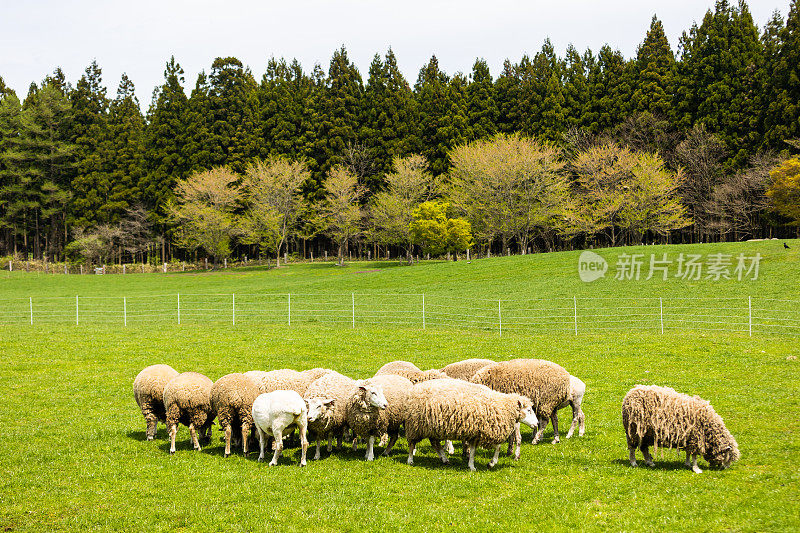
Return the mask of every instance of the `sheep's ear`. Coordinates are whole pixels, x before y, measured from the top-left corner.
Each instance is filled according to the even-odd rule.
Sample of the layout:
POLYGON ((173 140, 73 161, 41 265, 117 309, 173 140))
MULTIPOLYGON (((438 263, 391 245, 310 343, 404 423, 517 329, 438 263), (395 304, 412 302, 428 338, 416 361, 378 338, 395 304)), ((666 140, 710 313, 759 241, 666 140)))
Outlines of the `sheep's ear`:
POLYGON ((335 401, 335 399, 333 398, 325 398, 323 401, 323 405, 332 406, 334 405, 335 401))
POLYGON ((369 390, 365 384, 361 383, 359 383, 358 388, 363 391, 369 390))
POLYGON ((522 400, 518 398, 518 407, 520 410, 524 409, 523 401, 522 400))

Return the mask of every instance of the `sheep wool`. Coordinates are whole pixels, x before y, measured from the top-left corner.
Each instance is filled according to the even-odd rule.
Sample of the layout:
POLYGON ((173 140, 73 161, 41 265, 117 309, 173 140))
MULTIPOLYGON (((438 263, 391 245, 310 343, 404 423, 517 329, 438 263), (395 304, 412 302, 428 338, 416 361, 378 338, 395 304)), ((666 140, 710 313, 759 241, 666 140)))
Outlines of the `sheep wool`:
POLYGON ((429 380, 436 379, 448 378, 448 375, 437 369, 423 371, 418 367, 412 363, 405 361, 394 361, 384 365, 376 372, 375 376, 390 374, 402 376, 410 380, 414 384, 429 380))
POLYGON ((281 369, 269 371, 249 371, 244 374, 257 382, 260 393, 265 393, 272 392, 276 390, 293 390, 302 396, 304 395, 306 390, 311 383, 323 375, 332 371, 328 369, 316 368, 300 372, 292 369, 281 369))
POLYGON ((244 374, 238 373, 232 373, 222 377, 215 382, 211 389, 211 409, 216 413, 220 427, 225 436, 225 457, 229 457, 232 439, 242 443, 243 453, 247 456, 248 450, 248 439, 253 422, 252 413, 252 406, 255 399, 259 394, 259 389, 254 380, 244 374))
POLYGON ((165 364, 157 364, 146 367, 136 376, 133 386, 134 397, 146 422, 146 440, 153 440, 156 434, 158 421, 166 422, 166 410, 163 396, 164 388, 168 382, 179 373, 170 366, 165 364))
POLYGON ((328 451, 332 451, 332 437, 343 429, 346 422, 346 411, 348 400, 353 393, 356 385, 356 381, 337 372, 332 371, 313 381, 304 394, 304 399, 321 398, 326 398, 335 400, 323 415, 308 425, 308 429, 315 437, 317 444, 315 459, 320 459, 320 440, 327 435, 329 440, 328 451))
POLYGON ((211 428, 215 415, 211 407, 211 390, 213 383, 207 376, 194 372, 183 372, 168 382, 164 390, 164 401, 166 408, 166 421, 171 440, 170 453, 175 453, 175 440, 178 424, 181 423, 189 427, 192 442, 196 450, 200 451, 200 446, 196 431, 206 438, 210 438, 211 428))
POLYGON ((519 394, 528 398, 532 401, 536 415, 539 421, 539 428, 533 440, 534 444, 539 441, 550 419, 553 421, 554 437, 553 443, 559 442, 557 410, 560 405, 568 401, 570 390, 570 374, 558 364, 540 359, 515 359, 486 366, 476 372, 470 380, 471 382, 485 385, 499 392, 519 394))
POLYGON ((637 385, 626 394, 622 404, 622 419, 628 444, 631 465, 636 467, 635 448, 640 448, 648 466, 653 466, 653 461, 648 451, 649 445, 673 447, 685 450, 687 454, 686 465, 689 466, 689 455, 694 457, 693 470, 698 473, 702 472, 697 466, 697 456, 702 455, 712 466, 726 468, 740 458, 737 442, 727 429, 722 419, 714 410, 709 402, 699 397, 680 393, 669 387, 637 385))
POLYGON ((460 379, 468 381, 477 371, 484 367, 496 362, 492 360, 486 359, 473 358, 449 364, 440 370, 451 378, 460 379))

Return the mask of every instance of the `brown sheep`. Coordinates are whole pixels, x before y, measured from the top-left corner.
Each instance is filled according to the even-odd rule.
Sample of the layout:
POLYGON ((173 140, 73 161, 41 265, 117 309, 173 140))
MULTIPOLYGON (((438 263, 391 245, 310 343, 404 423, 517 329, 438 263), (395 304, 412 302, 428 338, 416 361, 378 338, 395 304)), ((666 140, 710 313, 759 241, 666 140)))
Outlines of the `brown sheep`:
POLYGON ((252 413, 253 402, 259 394, 259 388, 252 379, 242 373, 232 373, 222 377, 215 382, 211 389, 211 409, 216 413, 219 423, 220 429, 224 431, 225 447, 224 457, 229 457, 232 438, 236 442, 241 441, 244 455, 248 455, 248 439, 253 422, 252 413))
POLYGON ((171 444, 170 449, 171 454, 175 454, 175 441, 178 423, 181 423, 189 427, 192 442, 195 450, 201 451, 197 432, 206 439, 210 439, 212 426, 215 415, 211 407, 211 390, 213 383, 207 376, 194 372, 184 372, 172 379, 166 386, 164 390, 164 401, 166 409, 166 423, 169 430, 171 444))
POLYGON ((496 363, 493 360, 473 358, 449 364, 440 370, 452 378, 468 381, 479 370, 484 367, 496 363))
POLYGON ((439 379, 448 378, 448 375, 437 369, 432 369, 423 371, 412 363, 405 361, 394 361, 384 365, 376 372, 375 376, 384 375, 399 375, 408 379, 414 384, 433 379, 439 379))
POLYGON ((156 434, 158 421, 166 423, 166 412, 163 395, 164 388, 168 382, 179 373, 170 366, 165 364, 157 364, 146 367, 136 376, 133 386, 134 397, 146 422, 146 440, 153 440, 156 434))

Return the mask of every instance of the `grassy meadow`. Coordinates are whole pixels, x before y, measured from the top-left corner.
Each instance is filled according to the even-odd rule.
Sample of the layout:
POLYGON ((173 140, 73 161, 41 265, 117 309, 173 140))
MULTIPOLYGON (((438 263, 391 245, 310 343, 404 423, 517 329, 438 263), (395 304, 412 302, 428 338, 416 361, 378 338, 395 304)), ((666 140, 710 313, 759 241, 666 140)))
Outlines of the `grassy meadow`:
MULTIPOLYGON (((800 529, 800 347, 795 336, 762 329, 752 335, 685 327, 664 332, 634 328, 609 331, 522 333, 441 325, 427 329, 391 324, 294 324, 258 323, 130 321, 127 327, 90 315, 82 323, 0 324, 3 452, 0 457, 0 528, 9 531, 95 530, 248 531, 273 529, 331 531, 374 529, 390 531, 565 530, 787 531, 800 529), (544 443, 532 447, 527 427, 520 463, 503 456, 494 470, 488 470, 489 450, 476 455, 477 472, 471 474, 458 454, 443 466, 427 443, 420 446, 413 468, 405 464, 407 447, 401 438, 394 455, 366 464, 363 449, 335 451, 299 469, 299 450, 289 449, 277 468, 236 453, 226 460, 216 427, 212 442, 199 453, 192 451, 185 426, 178 431, 178 452, 172 457, 163 424, 153 442, 144 441, 145 424, 131 394, 134 376, 146 365, 164 361, 180 371, 196 370, 216 379, 229 372, 255 369, 329 367, 356 378, 368 377, 385 362, 405 358, 427 369, 470 357, 494 358, 539 357, 556 361, 586 382, 586 436, 562 439, 569 425, 569 409, 561 411, 562 443, 551 446, 552 428, 546 430, 544 443), (623 395, 636 383, 658 383, 709 399, 738 441, 743 458, 726 471, 712 470, 701 460, 702 475, 683 468, 683 455, 668 449, 656 456, 656 468, 630 468, 619 411, 623 395)), ((612 266, 620 253, 743 253, 763 255, 758 280, 613 280, 613 273, 593 283, 582 283, 577 276, 577 252, 485 259, 468 263, 425 262, 409 267, 391 263, 354 263, 342 268, 320 263, 288 266, 280 269, 115 276, 71 276, 0 272, 0 307, 30 298, 89 296, 112 297, 182 293, 336 293, 379 294, 420 293, 452 301, 507 298, 634 298, 655 296, 799 300, 800 241, 766 242, 710 245, 641 247, 597 251, 612 266)))

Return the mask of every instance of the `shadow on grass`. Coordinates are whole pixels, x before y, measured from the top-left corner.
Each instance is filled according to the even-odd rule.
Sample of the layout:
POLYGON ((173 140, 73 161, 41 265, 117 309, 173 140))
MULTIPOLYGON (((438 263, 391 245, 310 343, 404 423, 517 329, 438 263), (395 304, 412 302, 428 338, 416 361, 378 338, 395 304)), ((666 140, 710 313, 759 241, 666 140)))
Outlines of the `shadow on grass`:
MULTIPOLYGON (((630 463, 628 459, 616 459, 610 462, 630 469, 661 471, 684 471, 691 472, 691 467, 686 467, 683 461, 675 461, 673 460, 665 461, 654 458, 655 465, 652 467, 645 466, 643 459, 637 458, 638 467, 631 467, 630 463)), ((708 465, 704 467, 700 464, 702 470, 716 470, 708 465)))

